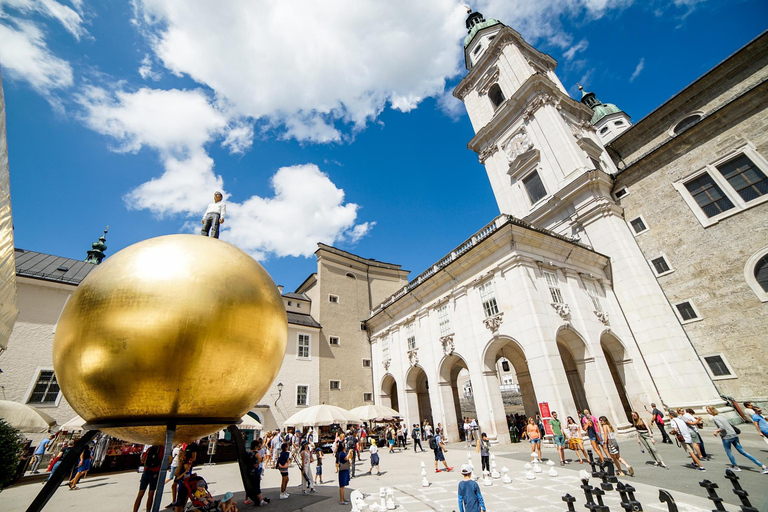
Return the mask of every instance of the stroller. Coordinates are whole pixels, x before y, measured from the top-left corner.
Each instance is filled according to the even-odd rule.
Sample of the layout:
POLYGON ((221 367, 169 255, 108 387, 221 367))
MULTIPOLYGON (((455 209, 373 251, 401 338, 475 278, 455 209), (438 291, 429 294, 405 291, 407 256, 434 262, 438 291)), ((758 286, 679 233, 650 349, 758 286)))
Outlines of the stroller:
POLYGON ((187 491, 190 502, 188 502, 185 508, 185 512, 221 512, 220 501, 214 500, 212 495, 208 490, 207 482, 200 476, 194 473, 183 479, 183 484, 187 491))

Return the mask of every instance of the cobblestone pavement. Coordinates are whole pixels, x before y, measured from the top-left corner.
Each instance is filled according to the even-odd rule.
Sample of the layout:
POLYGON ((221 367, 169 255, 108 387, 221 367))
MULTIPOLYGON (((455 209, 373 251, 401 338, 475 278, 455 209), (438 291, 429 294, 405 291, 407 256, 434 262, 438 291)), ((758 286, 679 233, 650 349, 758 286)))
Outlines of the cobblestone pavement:
MULTIPOLYGON (((459 444, 450 446, 445 458, 456 469, 449 473, 434 473, 432 452, 414 454, 411 449, 392 454, 381 451, 382 476, 364 474, 369 465, 368 455, 357 466, 357 477, 352 480, 346 496, 355 488, 370 496, 365 500, 369 505, 377 501, 380 487, 392 487, 399 512, 446 511, 457 510, 456 487, 461 478, 459 469, 470 454, 474 467, 480 468, 480 456, 459 444), (425 462, 429 487, 422 487, 421 461, 425 462)), ((667 444, 658 448, 671 470, 665 470, 644 464, 645 457, 634 440, 621 440, 622 455, 635 467, 635 477, 620 479, 636 488, 636 497, 646 510, 668 510, 658 500, 659 487, 670 491, 682 512, 705 512, 714 509, 712 502, 706 499, 706 491, 697 484, 705 478, 717 483, 727 510, 737 512, 739 503, 724 475, 727 459, 717 438, 708 442, 707 447, 714 457, 706 463, 707 472, 703 473, 684 467, 685 459, 682 449, 667 444)), ((488 511, 563 511, 567 508, 560 498, 568 492, 576 498, 575 510, 584 510, 585 499, 578 476, 579 469, 589 470, 589 466, 576 463, 555 467, 558 477, 547 476, 548 466, 533 480, 527 480, 525 464, 529 459, 528 445, 493 446, 497 468, 508 467, 512 483, 504 485, 500 479, 494 479, 490 488, 479 481, 488 511)), ((71 492, 63 486, 47 505, 46 511, 90 511, 97 512, 130 511, 137 491, 140 477, 134 472, 91 476, 81 483, 81 490, 71 492)), ((319 493, 303 496, 298 486, 300 477, 298 469, 292 469, 288 500, 278 500, 279 473, 268 469, 263 482, 264 494, 273 501, 265 510, 318 512, 329 510, 350 511, 351 505, 340 506, 336 476, 329 458, 325 458, 326 484, 318 485, 319 493)), ((232 490, 241 510, 253 508, 243 505, 244 497, 236 463, 213 466, 200 466, 195 470, 208 481, 211 492, 218 496, 232 490)), ((737 474, 757 510, 768 510, 768 475, 763 475, 736 453, 737 460, 745 470, 737 474)), ((0 510, 7 512, 23 512, 42 486, 37 481, 14 486, 0 493, 0 510)), ((768 446, 754 434, 746 433, 741 436, 745 449, 760 460, 768 461, 768 446)), ((605 503, 615 512, 622 511, 619 494, 615 490, 606 492, 605 503)), ((557 459, 554 448, 544 446, 543 457, 557 459)), ((166 487, 163 504, 170 503, 170 488, 166 487)), ((598 486, 600 481, 591 477, 590 484, 598 486)))

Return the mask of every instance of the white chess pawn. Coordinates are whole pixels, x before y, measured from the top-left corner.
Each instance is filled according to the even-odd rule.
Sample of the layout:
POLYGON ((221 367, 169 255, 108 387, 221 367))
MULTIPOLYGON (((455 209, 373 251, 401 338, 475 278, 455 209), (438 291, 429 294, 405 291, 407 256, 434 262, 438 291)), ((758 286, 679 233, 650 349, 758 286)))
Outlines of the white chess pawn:
POLYGON ((425 475, 422 480, 422 487, 429 487, 430 484, 425 475))
POLYGON ((533 464, 534 463, 538 463, 540 462, 536 453, 535 452, 531 454, 533 464))
POLYGON ((525 469, 530 469, 532 468, 532 464, 531 463, 527 463, 524 465, 525 469))
POLYGON ((424 477, 426 477, 426 469, 427 468, 423 467, 421 469, 421 475, 424 477))
POLYGON ((387 503, 386 506, 387 510, 395 510, 396 506, 395 507, 394 499, 391 497, 387 499, 387 503))
POLYGON ((554 461, 550 459, 551 460, 548 460, 546 464, 549 466, 555 466, 555 462, 554 461))
POLYGON ((425 468, 425 462, 423 461, 421 461, 421 468, 425 468))
POLYGON ((492 481, 488 472, 489 471, 483 471, 483 482, 485 486, 490 486, 492 485, 492 481))
POLYGON ((495 467, 494 467, 491 472, 491 474, 492 478, 497 479, 501 477, 500 473, 497 471, 495 467))
POLYGON ((558 476, 558 474, 554 467, 550 467, 548 474, 549 476, 554 477, 558 476))
POLYGON ((492 452, 490 455, 490 459, 491 461, 495 461, 495 456, 492 452))
POLYGON ((533 472, 531 471, 527 471, 526 474, 526 479, 529 480, 533 480, 536 478, 533 472))
POLYGON ((508 473, 508 468, 504 467, 502 469, 503 478, 502 476, 502 481, 504 484, 508 484, 512 482, 512 480, 508 473))
POLYGON ((536 473, 542 473, 542 469, 540 465, 534 465, 533 467, 533 471, 536 473))
POLYGON ((467 451, 467 459, 470 460, 471 460, 471 452, 467 451))
POLYGON ((386 510, 387 508, 386 500, 383 496, 380 501, 379 511, 380 510, 386 510))

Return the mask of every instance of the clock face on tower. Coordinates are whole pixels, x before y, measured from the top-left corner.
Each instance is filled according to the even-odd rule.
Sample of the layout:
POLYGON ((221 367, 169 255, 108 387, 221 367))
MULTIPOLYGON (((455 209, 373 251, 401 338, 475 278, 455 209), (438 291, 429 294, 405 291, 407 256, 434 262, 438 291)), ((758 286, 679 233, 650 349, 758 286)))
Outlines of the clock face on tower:
POLYGON ((521 131, 514 135, 504 146, 504 151, 509 161, 511 162, 524 153, 531 149, 533 145, 525 131, 521 131))

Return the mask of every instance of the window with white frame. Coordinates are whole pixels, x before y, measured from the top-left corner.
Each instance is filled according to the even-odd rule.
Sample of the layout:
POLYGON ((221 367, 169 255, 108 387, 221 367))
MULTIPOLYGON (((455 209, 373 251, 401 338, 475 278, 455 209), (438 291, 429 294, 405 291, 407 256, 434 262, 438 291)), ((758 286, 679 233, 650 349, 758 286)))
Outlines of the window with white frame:
POLYGON ((646 223, 642 216, 638 216, 629 222, 635 235, 648 231, 648 228, 646 223))
POLYGON ((543 271, 544 276, 546 280, 553 303, 562 304, 563 300, 562 295, 559 284, 559 280, 556 274, 552 272, 548 271, 543 271))
POLYGON ((365 393, 363 393, 363 400, 366 402, 372 402, 373 400, 373 393, 367 392, 365 393))
POLYGON ((497 315, 499 312, 492 281, 487 281, 478 287, 482 304, 486 318, 497 315))
POLYGON ((416 347, 416 340, 415 333, 414 322, 412 322, 406 326, 406 330, 407 344, 408 350, 414 350, 416 347))
POLYGON ((329 339, 329 343, 330 345, 339 346, 340 344, 340 338, 336 336, 330 336, 329 339))
POLYGON ((592 301, 593 305, 595 311, 603 311, 599 300, 599 296, 596 284, 593 280, 584 278, 583 280, 587 293, 592 301))
POLYGON ((714 354, 712 355, 702 356, 702 359, 705 363, 705 365, 711 377, 715 380, 729 378, 735 378, 736 376, 728 363, 724 354, 714 354))
POLYGON ((448 304, 444 304, 438 308, 438 318, 439 324, 440 336, 445 336, 451 333, 451 325, 449 313, 449 308, 448 304))
POLYGON ((53 370, 41 370, 38 375, 33 389, 27 401, 30 404, 55 404, 59 394, 59 386, 55 374, 53 370))
POLYGON ((666 259, 665 254, 651 260, 650 261, 655 274, 658 276, 664 275, 673 271, 669 263, 666 259))
POLYGON ((757 296, 761 302, 768 302, 768 246, 765 246, 750 257, 747 261, 744 270, 744 276, 747 283, 752 290, 757 296))
POLYGON ((673 184, 704 227, 710 226, 721 219, 738 213, 768 200, 768 162, 748 144, 725 157, 708 165, 682 180, 673 184))
POLYGON ((309 387, 308 385, 297 385, 296 390, 296 406, 308 406, 309 387))
POLYGON ((622 187, 614 192, 614 196, 616 199, 620 199, 628 195, 629 193, 627 187, 622 187))
POLYGON ((764 292, 768 293, 768 254, 760 258, 756 264, 754 268, 754 275, 755 279, 764 292))
POLYGON ((682 322, 683 323, 695 321, 702 319, 691 300, 686 301, 675 304, 675 307, 682 322))
POLYGON ((385 336, 382 340, 382 359, 385 361, 390 359, 390 343, 389 336, 385 336))
POLYGON ((362 359, 362 367, 366 368, 370 368, 372 366, 371 363, 371 359, 362 359))
POLYGON ((297 357, 301 359, 310 359, 310 348, 311 338, 309 334, 302 334, 298 334, 297 351, 297 357))
POLYGON ((340 390, 340 380, 330 380, 329 383, 330 390, 340 390))

